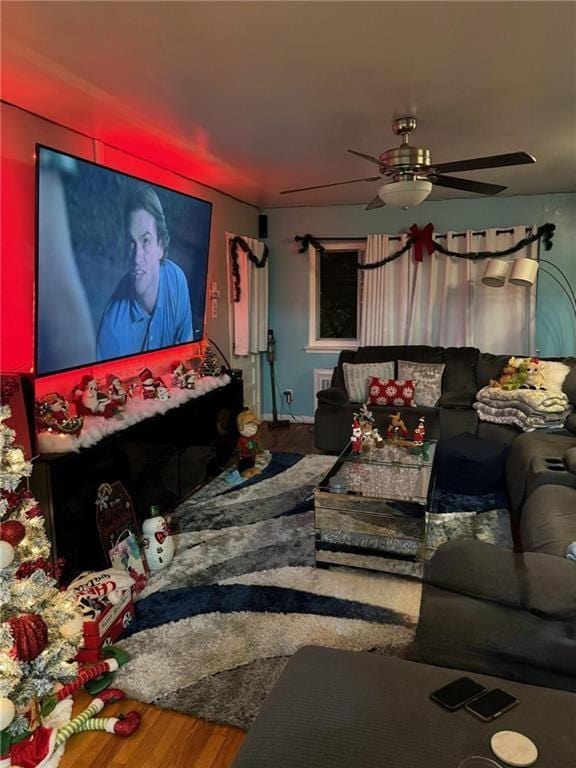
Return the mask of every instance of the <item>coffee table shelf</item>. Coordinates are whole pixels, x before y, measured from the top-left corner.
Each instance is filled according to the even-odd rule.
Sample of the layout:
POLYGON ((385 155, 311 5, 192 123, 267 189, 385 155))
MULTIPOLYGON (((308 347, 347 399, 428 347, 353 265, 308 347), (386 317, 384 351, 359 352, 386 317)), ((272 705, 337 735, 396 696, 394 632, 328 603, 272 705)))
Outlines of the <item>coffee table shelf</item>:
POLYGON ((342 565, 381 571, 421 578, 426 549, 426 519, 427 501, 433 478, 432 472, 435 444, 431 442, 426 445, 424 454, 414 455, 404 447, 388 444, 367 454, 354 455, 348 446, 315 490, 315 553, 317 566, 342 565), (332 489, 343 485, 346 490, 335 493, 332 489))

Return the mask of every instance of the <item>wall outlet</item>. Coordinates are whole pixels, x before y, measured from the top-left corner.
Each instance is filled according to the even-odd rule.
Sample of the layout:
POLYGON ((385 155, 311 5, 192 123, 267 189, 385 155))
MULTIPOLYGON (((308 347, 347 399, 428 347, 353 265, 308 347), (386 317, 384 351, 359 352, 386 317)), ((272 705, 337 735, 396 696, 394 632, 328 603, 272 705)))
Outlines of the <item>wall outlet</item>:
POLYGON ((290 405, 293 401, 293 390, 291 389, 287 389, 283 391, 283 397, 286 403, 290 405))

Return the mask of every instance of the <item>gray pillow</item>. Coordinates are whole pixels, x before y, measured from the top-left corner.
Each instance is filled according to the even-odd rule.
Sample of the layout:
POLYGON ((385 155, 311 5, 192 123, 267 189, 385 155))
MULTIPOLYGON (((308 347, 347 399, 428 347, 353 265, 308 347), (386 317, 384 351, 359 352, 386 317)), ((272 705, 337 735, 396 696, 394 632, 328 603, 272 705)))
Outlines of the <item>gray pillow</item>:
POLYGON ((343 363, 343 369, 345 385, 351 402, 361 403, 368 401, 368 384, 370 378, 375 377, 386 379, 394 379, 394 361, 387 362, 354 364, 350 363, 343 363))
POLYGON ((412 379, 416 383, 415 394, 416 405, 432 407, 436 406, 442 392, 442 378, 445 367, 445 364, 420 363, 405 361, 398 361, 398 380, 412 379))

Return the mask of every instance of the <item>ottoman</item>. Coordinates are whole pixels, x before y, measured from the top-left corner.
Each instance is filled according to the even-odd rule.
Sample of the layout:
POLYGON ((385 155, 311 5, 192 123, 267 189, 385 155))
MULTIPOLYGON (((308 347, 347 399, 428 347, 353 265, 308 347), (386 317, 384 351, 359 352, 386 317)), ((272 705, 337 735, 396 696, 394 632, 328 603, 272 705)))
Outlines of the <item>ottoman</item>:
POLYGON ((291 659, 248 734, 232 768, 456 768, 465 757, 476 755, 490 757, 490 737, 500 730, 517 730, 534 740, 540 755, 535 768, 566 768, 573 765, 576 752, 576 694, 535 687, 478 674, 470 675, 489 689, 501 687, 519 699, 519 705, 490 723, 482 722, 463 709, 451 713, 428 699, 432 691, 468 673, 371 654, 310 647, 301 650, 291 659))
POLYGON ((505 490, 506 486, 505 468, 508 451, 508 446, 499 442, 487 440, 468 433, 464 433, 439 442, 436 453, 436 486, 443 491, 454 494, 483 495, 505 490))

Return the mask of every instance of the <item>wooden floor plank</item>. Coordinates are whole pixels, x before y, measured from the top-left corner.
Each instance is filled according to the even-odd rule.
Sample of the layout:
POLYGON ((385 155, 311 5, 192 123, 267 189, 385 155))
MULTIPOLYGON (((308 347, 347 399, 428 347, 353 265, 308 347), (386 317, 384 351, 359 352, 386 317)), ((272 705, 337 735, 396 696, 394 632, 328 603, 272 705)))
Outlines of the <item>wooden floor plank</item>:
POLYGON ((238 752, 246 734, 240 730, 232 731, 228 728, 225 743, 217 755, 211 767, 212 768, 229 768, 238 752))

